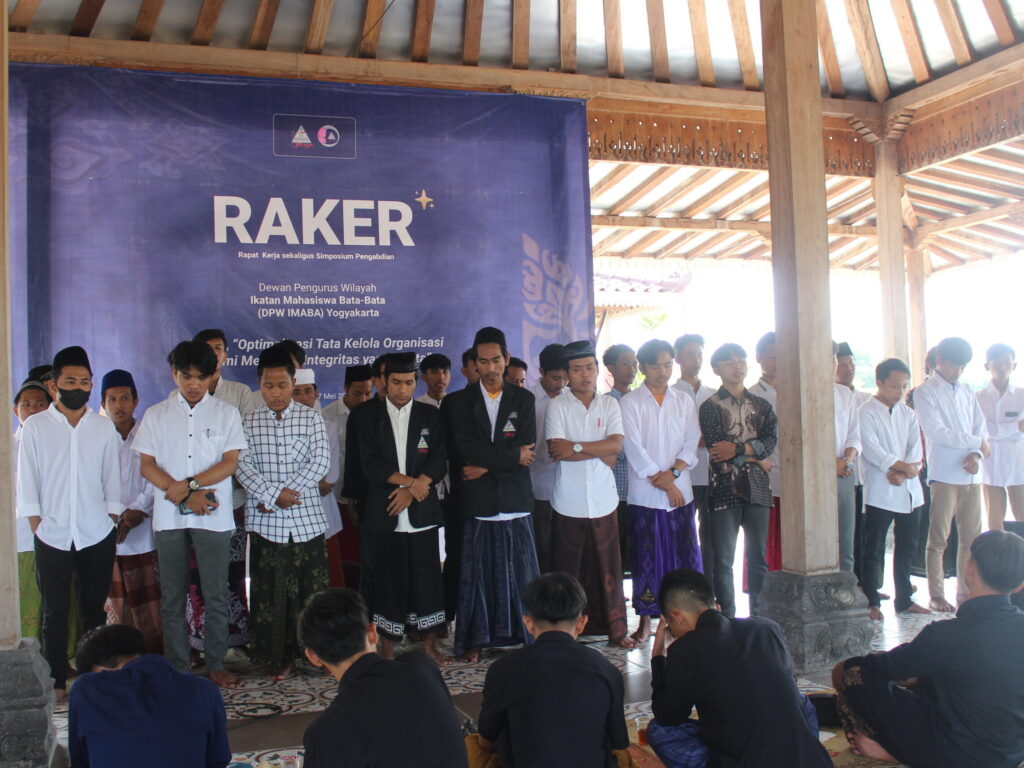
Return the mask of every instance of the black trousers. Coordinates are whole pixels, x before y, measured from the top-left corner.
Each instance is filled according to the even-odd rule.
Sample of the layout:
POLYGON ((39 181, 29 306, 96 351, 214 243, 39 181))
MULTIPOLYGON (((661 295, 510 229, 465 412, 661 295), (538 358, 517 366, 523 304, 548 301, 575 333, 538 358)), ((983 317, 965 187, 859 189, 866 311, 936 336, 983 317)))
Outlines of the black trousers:
POLYGON ((110 590, 116 547, 116 529, 112 529, 105 539, 81 550, 63 550, 46 545, 37 536, 34 540, 37 584, 41 594, 42 613, 43 655, 50 666, 55 688, 66 689, 68 674, 67 648, 68 642, 68 619, 72 574, 76 577, 76 595, 84 631, 106 624, 104 604, 110 590))
POLYGON ((552 524, 554 512, 550 500, 535 500, 532 517, 534 528, 534 535, 538 562, 541 574, 551 571, 552 533, 552 524))
POLYGON ((457 488, 451 487, 442 502, 445 542, 445 556, 442 573, 446 619, 449 623, 456 619, 459 598, 459 587, 461 571, 462 545, 464 527, 457 488))
POLYGON ((878 591, 883 583, 886 536, 890 526, 895 522, 895 547, 893 565, 895 592, 895 610, 899 612, 907 609, 912 604, 912 589, 910 579, 910 565, 917 541, 921 507, 915 508, 911 513, 896 513, 868 505, 865 512, 862 575, 862 584, 870 605, 878 607, 881 602, 878 591))
POLYGON ((863 585, 863 573, 864 523, 865 509, 863 495, 864 485, 855 485, 855 525, 853 549, 854 555, 854 567, 853 571, 857 579, 859 587, 863 585))

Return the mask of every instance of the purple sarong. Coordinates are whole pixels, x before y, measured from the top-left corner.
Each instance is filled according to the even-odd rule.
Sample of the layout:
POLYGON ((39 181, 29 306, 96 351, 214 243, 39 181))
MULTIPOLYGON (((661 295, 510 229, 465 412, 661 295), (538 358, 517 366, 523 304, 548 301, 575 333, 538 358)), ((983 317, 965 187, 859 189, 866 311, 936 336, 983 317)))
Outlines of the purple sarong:
POLYGON ((629 513, 633 527, 633 591, 632 604, 637 614, 643 616, 655 616, 660 614, 657 597, 662 577, 672 569, 687 568, 703 572, 698 537, 695 522, 695 505, 692 501, 682 507, 671 510, 655 509, 629 504, 629 513))

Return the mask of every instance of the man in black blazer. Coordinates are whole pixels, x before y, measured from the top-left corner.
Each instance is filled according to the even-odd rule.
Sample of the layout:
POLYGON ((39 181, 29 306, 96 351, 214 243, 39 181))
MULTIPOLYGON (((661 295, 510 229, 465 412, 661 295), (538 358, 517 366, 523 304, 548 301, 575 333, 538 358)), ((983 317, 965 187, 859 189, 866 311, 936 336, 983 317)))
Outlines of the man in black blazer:
POLYGON ((373 621, 380 630, 383 658, 393 658, 393 644, 402 640, 407 629, 427 634, 427 653, 438 662, 444 659, 435 647, 436 631, 445 624, 444 593, 440 565, 438 530, 443 521, 441 507, 434 484, 446 475, 445 439, 438 408, 412 400, 418 378, 415 353, 388 354, 385 369, 387 397, 367 404, 357 423, 360 462, 366 486, 362 523, 374 567, 373 621))
POLYGON ((448 410, 453 438, 464 464, 459 492, 460 506, 465 527, 455 643, 455 653, 465 661, 477 662, 482 647, 515 645, 526 641, 528 635, 523 624, 522 594, 527 584, 539 575, 531 515, 533 500, 529 466, 535 459, 536 429, 533 394, 522 388, 505 384, 502 377, 509 358, 504 333, 489 326, 478 331, 473 344, 480 384, 468 388, 448 410))

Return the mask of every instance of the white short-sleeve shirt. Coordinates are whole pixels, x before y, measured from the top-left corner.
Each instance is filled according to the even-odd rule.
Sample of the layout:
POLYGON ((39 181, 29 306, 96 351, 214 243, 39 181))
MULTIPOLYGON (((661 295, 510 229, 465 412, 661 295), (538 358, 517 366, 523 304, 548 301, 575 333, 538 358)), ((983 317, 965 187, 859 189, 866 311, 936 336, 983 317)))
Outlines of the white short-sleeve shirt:
POLYGON ((992 454, 982 462, 984 483, 991 486, 1004 487, 1024 484, 1024 432, 1020 431, 1019 423, 1024 417, 1024 388, 1008 385, 1006 391, 1001 393, 991 383, 976 395, 984 417, 992 454))

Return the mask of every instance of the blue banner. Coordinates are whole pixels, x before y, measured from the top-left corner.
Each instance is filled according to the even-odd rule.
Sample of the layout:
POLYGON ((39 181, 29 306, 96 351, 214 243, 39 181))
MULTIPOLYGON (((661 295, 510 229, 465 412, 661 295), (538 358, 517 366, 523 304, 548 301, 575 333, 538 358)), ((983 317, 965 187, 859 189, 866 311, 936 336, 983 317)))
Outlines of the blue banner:
POLYGON ((478 326, 495 325, 506 330, 511 354, 534 360, 544 344, 591 336, 593 319, 585 107, 581 101, 521 96, 16 64, 11 65, 10 130, 12 305, 16 381, 63 346, 79 343, 89 351, 96 377, 115 366, 133 371, 144 405, 162 399, 172 385, 164 358, 175 343, 208 326, 226 330, 230 357, 225 377, 255 386, 255 363, 261 349, 282 338, 294 338, 304 346, 326 402, 341 393, 344 369, 390 351, 443 352, 453 360, 453 388, 460 385, 459 360, 478 326))

